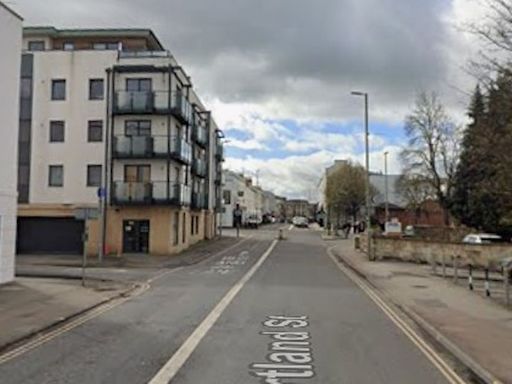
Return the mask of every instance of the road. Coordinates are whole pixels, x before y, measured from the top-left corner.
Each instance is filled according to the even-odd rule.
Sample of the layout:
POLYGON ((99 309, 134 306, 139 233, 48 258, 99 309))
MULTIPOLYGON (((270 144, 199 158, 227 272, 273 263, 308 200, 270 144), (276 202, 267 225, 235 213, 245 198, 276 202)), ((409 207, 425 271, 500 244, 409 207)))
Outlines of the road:
POLYGON ((146 383, 152 380, 156 384, 170 382, 178 384, 306 383, 449 383, 442 374, 366 294, 338 269, 326 252, 326 247, 316 231, 304 229, 294 229, 287 233, 287 240, 273 244, 274 231, 249 231, 238 245, 199 264, 159 275, 144 293, 0 365, 0 383, 146 383))

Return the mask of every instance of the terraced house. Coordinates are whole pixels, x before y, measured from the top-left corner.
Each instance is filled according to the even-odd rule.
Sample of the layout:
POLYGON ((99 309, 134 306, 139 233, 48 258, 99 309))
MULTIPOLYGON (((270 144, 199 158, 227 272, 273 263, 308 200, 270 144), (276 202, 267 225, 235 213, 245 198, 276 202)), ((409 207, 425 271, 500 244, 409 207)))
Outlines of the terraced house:
POLYGON ((151 30, 129 29, 60 30, 50 27, 31 27, 24 30, 21 85, 22 91, 21 99, 18 180, 19 200, 18 218, 19 232, 17 247, 21 253, 78 253, 82 251, 81 235, 86 224, 89 231, 88 252, 169 254, 178 252, 199 241, 215 236, 223 156, 220 130, 194 91, 191 79, 169 51, 165 50, 151 30), (97 220, 81 221, 74 217, 77 208, 98 207, 101 214, 97 220))

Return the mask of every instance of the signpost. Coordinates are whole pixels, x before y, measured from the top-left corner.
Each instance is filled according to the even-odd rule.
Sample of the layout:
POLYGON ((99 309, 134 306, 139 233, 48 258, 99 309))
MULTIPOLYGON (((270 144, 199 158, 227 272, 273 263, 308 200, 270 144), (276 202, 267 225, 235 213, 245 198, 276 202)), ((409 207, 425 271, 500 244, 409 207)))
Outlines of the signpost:
POLYGON ((90 208, 86 207, 84 208, 78 208, 74 210, 75 219, 78 220, 84 221, 84 231, 82 235, 83 246, 82 269, 82 286, 85 286, 85 282, 87 261, 87 247, 88 235, 87 221, 92 220, 97 220, 99 216, 99 212, 98 208, 90 208))

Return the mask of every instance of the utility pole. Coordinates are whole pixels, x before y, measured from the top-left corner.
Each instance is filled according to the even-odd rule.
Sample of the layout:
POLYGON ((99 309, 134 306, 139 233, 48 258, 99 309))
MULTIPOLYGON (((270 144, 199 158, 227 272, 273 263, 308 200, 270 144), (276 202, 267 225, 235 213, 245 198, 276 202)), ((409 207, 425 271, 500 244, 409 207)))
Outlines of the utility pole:
POLYGON ((384 158, 385 178, 385 223, 389 222, 389 209, 388 188, 388 162, 387 164, 388 156, 389 152, 385 151, 387 152, 384 152, 384 158))
POLYGON ((369 259, 373 260, 371 245, 372 230, 371 225, 371 209, 370 186, 370 173, 369 150, 369 128, 368 97, 368 93, 358 91, 354 91, 350 93, 355 96, 360 96, 364 97, 365 137, 365 152, 366 174, 366 188, 365 192, 366 202, 366 212, 367 234, 367 250, 369 259))

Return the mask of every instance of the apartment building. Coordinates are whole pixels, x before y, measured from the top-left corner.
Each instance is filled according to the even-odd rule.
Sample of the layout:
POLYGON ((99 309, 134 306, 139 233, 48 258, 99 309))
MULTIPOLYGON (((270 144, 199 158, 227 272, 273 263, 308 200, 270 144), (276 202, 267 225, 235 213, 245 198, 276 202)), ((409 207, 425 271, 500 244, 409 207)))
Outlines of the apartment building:
POLYGON ((24 253, 78 253, 82 251, 81 235, 86 225, 89 235, 87 253, 96 254, 104 243, 106 253, 137 253, 170 254, 178 252, 197 242, 214 236, 220 193, 221 173, 223 157, 220 130, 194 91, 190 78, 169 51, 165 49, 150 29, 116 29, 60 30, 49 27, 24 28, 22 67, 22 102, 28 106, 20 112, 19 197, 18 222, 19 226, 18 251, 24 253), (75 219, 76 208, 98 208, 101 213, 97 220, 80 221, 75 219))
POLYGON ((16 216, 16 200, 17 196, 16 187, 16 163, 18 134, 17 125, 17 113, 19 106, 19 79, 22 35, 22 18, 0 1, 0 51, 2 55, 0 62, 0 82, 2 91, 0 93, 0 130, 2 137, 0 144, 0 178, 2 182, 0 186, 0 284, 14 280, 15 258, 16 216))

